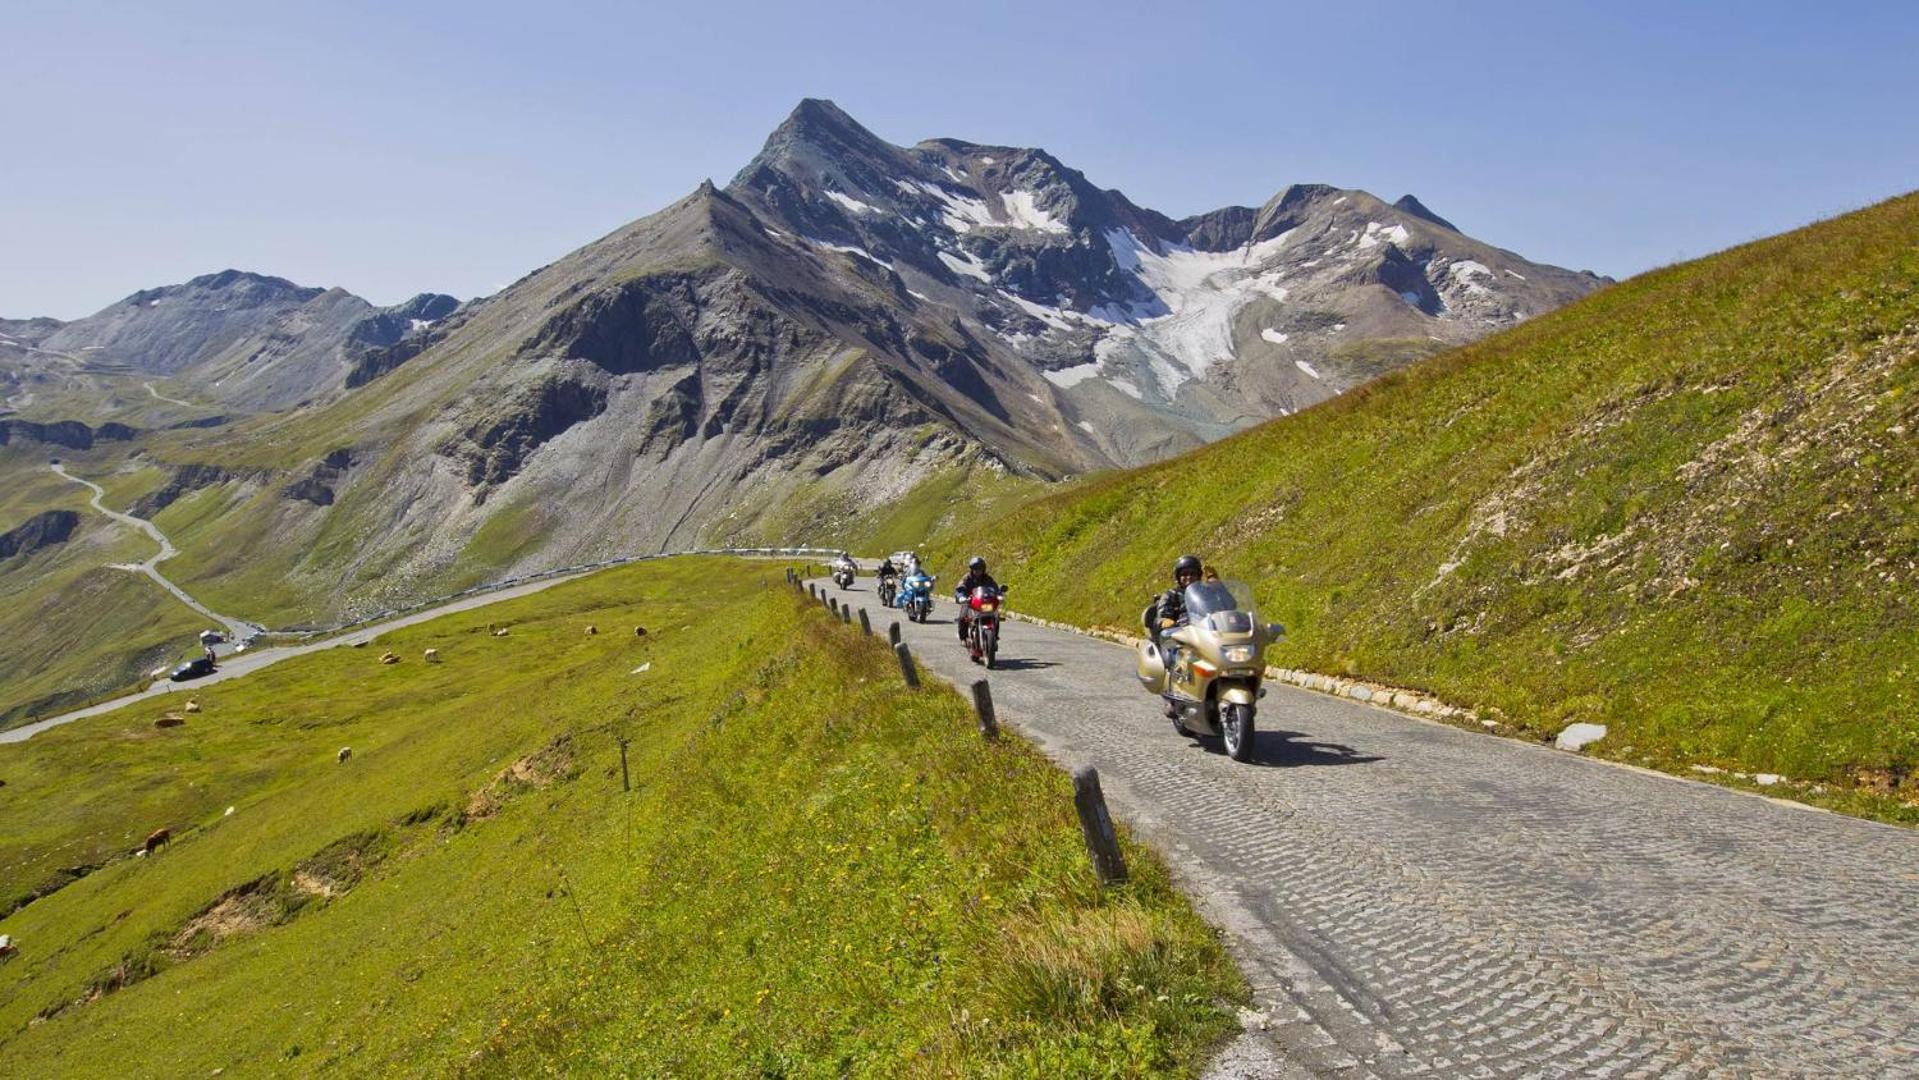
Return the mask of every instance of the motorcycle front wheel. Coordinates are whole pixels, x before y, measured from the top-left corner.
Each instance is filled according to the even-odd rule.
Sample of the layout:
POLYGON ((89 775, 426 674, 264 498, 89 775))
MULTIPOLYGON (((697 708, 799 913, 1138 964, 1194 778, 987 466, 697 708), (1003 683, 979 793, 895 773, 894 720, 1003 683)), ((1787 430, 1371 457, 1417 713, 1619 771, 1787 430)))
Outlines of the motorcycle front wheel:
POLYGON ((1220 723, 1222 738, 1228 756, 1234 761, 1245 762, 1252 759, 1255 740, 1254 709, 1250 704, 1230 704, 1220 707, 1220 723))
POLYGON ((980 650, 983 654, 985 666, 989 669, 995 668, 997 645, 997 632, 990 628, 981 630, 980 650))

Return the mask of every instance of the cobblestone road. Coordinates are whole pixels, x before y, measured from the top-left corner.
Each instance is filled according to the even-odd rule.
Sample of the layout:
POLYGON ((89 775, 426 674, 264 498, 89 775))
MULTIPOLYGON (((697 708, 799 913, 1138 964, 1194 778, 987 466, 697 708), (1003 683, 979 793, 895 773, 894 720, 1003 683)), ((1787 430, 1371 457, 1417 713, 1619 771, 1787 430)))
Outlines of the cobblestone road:
MULTIPOLYGON (((1254 986, 1280 1075, 1599 1076, 1919 1076, 1919 834, 1599 763, 1561 752, 1415 721, 1381 709, 1273 684, 1260 712, 1256 764, 1234 764, 1217 749, 1177 736, 1133 679, 1131 652, 1105 641, 1009 622, 992 688, 1001 716, 1064 764, 1095 764, 1118 815, 1166 856, 1208 916, 1227 932, 1254 986)), ((988 673, 965 660, 944 602, 931 625, 902 624, 920 662, 962 686, 988 673)), ((867 606, 880 632, 893 616, 877 608, 870 579, 840 598, 867 606)), ((1233 1061, 1258 1060, 1260 1047, 1240 1046, 1233 1061)))

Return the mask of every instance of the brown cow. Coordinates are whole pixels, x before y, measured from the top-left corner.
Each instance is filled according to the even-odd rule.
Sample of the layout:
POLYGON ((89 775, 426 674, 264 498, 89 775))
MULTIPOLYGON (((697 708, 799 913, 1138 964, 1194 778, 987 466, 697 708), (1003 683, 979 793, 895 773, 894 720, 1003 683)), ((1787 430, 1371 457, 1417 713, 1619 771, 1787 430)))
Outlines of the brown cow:
POLYGON ((148 854, 154 853, 161 847, 170 842, 171 836, 169 829, 163 827, 152 832, 146 839, 143 846, 143 851, 148 854))

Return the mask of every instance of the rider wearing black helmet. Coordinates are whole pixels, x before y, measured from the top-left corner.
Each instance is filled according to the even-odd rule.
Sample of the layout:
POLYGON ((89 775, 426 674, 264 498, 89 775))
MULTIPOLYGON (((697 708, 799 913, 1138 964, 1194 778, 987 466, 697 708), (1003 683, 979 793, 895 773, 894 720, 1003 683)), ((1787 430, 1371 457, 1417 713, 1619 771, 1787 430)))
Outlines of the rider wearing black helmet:
POLYGON ((999 590, 999 585, 988 572, 984 558, 975 555, 968 560, 968 572, 955 588, 955 599, 961 604, 961 614, 958 620, 958 634, 961 640, 966 640, 970 618, 968 614, 967 600, 974 589, 984 587, 999 590))
MULTIPOLYGON (((1198 556, 1188 554, 1180 557, 1174 565, 1175 585, 1160 595, 1147 610, 1144 624, 1149 636, 1156 644, 1160 642, 1162 631, 1176 627, 1186 619, 1184 592, 1188 586, 1202 580, 1203 564, 1198 556)), ((1173 647, 1165 643, 1161 645, 1168 667, 1172 664, 1173 647)))

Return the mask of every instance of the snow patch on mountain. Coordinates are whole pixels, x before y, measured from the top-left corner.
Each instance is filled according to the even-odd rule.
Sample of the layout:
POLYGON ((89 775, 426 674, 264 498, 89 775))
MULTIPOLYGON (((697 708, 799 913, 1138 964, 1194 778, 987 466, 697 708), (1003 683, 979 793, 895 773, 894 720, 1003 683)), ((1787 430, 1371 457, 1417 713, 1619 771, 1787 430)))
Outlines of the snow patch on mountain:
POLYGON ((827 197, 852 212, 872 215, 883 213, 879 208, 840 192, 830 190, 825 193, 827 197))
POLYGON ((1283 302, 1287 294, 1279 282, 1284 272, 1270 266, 1294 234, 1291 230, 1262 242, 1227 251, 1209 252, 1169 243, 1161 253, 1141 242, 1129 229, 1112 229, 1104 236, 1116 264, 1139 280, 1146 296, 1128 305, 1103 305, 1092 312, 1094 318, 1135 327, 1133 334, 1109 334, 1095 354, 1152 377, 1153 382, 1168 401, 1184 382, 1201 377, 1214 365, 1234 359, 1233 320, 1247 302, 1262 296, 1283 302))
POLYGON ((892 269, 892 264, 873 255, 863 248, 852 245, 843 245, 813 238, 806 238, 808 242, 824 249, 856 256, 867 260, 885 269, 892 269))
POLYGON ((1002 197, 1002 203, 1011 222, 1016 226, 1051 233, 1066 234, 1071 231, 1065 223, 1055 218, 1037 204, 1035 193, 1023 190, 1006 192, 1002 197))
POLYGON ((948 252, 942 251, 937 254, 942 263, 955 273, 989 283, 993 280, 984 263, 976 257, 966 253, 964 260, 948 252))
POLYGON ((1483 264, 1473 260, 1460 260, 1447 266, 1447 272, 1456 283, 1464 286, 1468 293, 1477 296, 1491 296, 1491 290, 1474 278, 1483 277, 1491 281, 1494 277, 1491 270, 1483 264))
POLYGON ((1267 341, 1276 344, 1283 344, 1289 339, 1287 334, 1271 328, 1266 328, 1261 330, 1261 337, 1267 341))
POLYGON ((1313 365, 1308 362, 1303 360, 1295 359, 1294 363, 1302 372, 1315 379, 1322 379, 1320 372, 1313 365))
POLYGON ((942 220, 947 227, 955 232, 966 233, 977 227, 997 224, 984 201, 964 194, 952 192, 934 183, 919 181, 916 186, 939 201, 943 208, 942 220))
POLYGON ((1409 232, 1404 226, 1396 224, 1389 226, 1377 221, 1371 221, 1366 226, 1363 234, 1358 238, 1357 245, 1361 250, 1379 246, 1383 241, 1403 246, 1409 239, 1409 232))
POLYGON ((1096 361, 1056 371, 1046 371, 1042 373, 1048 381, 1062 388, 1070 388, 1098 376, 1101 364, 1096 361))

